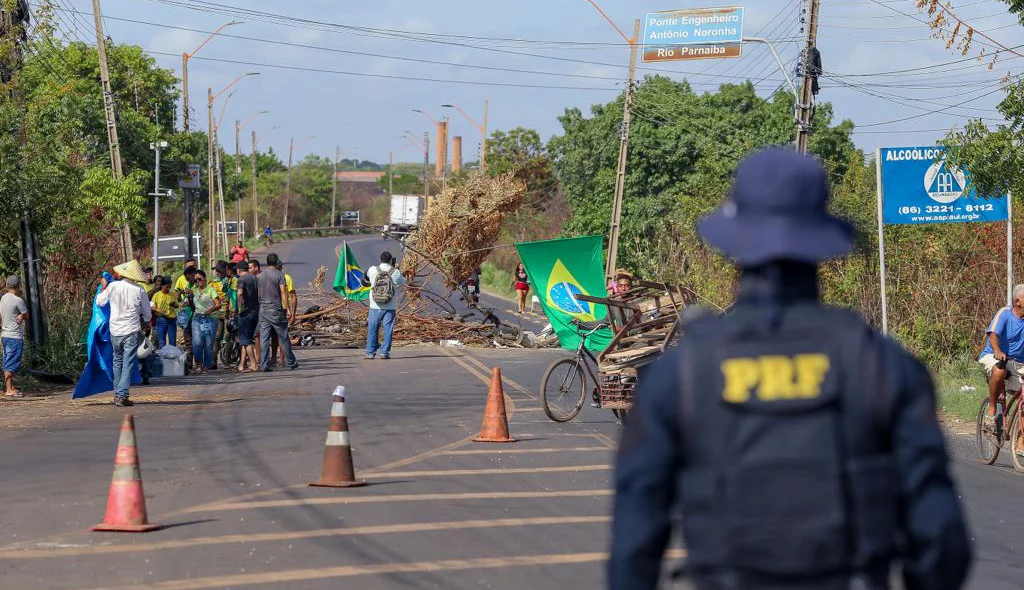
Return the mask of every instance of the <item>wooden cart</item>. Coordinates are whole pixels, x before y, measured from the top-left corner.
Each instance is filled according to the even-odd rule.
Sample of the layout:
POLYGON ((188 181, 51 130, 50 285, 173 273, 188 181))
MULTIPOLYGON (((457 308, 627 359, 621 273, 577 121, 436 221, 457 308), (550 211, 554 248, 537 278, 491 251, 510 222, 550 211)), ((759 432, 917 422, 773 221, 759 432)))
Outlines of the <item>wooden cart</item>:
POLYGON ((598 356, 598 384, 601 407, 605 409, 627 411, 631 408, 639 370, 654 361, 672 344, 680 329, 683 309, 688 302, 682 287, 640 280, 637 286, 627 292, 604 298, 576 295, 579 300, 608 306, 608 319, 614 334, 612 341, 598 356))

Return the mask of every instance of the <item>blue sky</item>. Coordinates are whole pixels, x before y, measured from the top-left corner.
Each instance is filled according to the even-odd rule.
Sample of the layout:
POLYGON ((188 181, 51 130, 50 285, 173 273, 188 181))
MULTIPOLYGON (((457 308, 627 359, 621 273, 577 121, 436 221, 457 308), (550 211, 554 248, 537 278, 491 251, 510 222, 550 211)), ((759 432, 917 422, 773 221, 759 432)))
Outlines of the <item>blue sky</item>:
MULTIPOLYGON (((180 71, 182 52, 191 50, 219 25, 234 19, 244 21, 208 43, 190 64, 190 86, 195 128, 205 128, 206 87, 217 90, 245 71, 261 71, 238 84, 224 114, 225 129, 263 109, 271 111, 251 124, 279 154, 286 158, 289 139, 317 136, 302 143, 295 157, 315 153, 331 157, 340 145, 344 156, 386 162, 390 150, 398 161, 418 161, 422 156, 401 136, 406 130, 419 137, 433 126, 412 108, 451 117, 451 135, 464 135, 466 160, 475 159, 480 133, 457 112, 440 108, 443 103, 457 103, 479 123, 485 98, 489 100, 490 130, 523 126, 537 129, 545 139, 561 131, 556 117, 568 106, 587 110, 591 104, 612 100, 623 87, 629 53, 624 41, 587 0, 519 0, 515 2, 468 0, 378 0, 371 2, 312 0, 273 2, 266 0, 103 0, 106 32, 118 42, 138 44, 154 55, 160 65, 180 71), (236 16, 223 13, 233 7, 268 14, 236 16), (396 80, 379 76, 414 77, 429 80, 396 80), (321 71, 300 71, 273 66, 297 67, 321 71), (270 41, 244 40, 226 34, 270 41)), ((928 145, 945 134, 940 131, 975 116, 999 120, 1000 78, 1024 71, 1024 59, 1004 52, 991 71, 987 61, 966 60, 934 38, 912 0, 823 0, 819 44, 826 73, 819 100, 833 102, 838 118, 851 118, 861 128, 855 137, 858 147, 871 150, 881 146, 928 145)), ((784 80, 766 47, 747 44, 742 58, 641 65, 641 74, 655 72, 690 81, 698 91, 714 90, 721 83, 751 77, 762 95, 770 95, 784 80)), ((801 46, 799 14, 805 3, 798 0, 748 0, 744 35, 772 38, 791 72, 801 46)), ((1008 47, 1024 46, 1024 30, 1000 1, 954 0, 958 14, 1008 47)), ((682 8, 736 5, 728 2, 602 0, 598 3, 624 31, 646 12, 682 8)), ((64 36, 91 39, 91 0, 56 0, 64 36)), ((650 107, 660 118, 671 117, 668 107, 650 107)), ((234 149, 232 133, 222 134, 227 150, 234 149)))

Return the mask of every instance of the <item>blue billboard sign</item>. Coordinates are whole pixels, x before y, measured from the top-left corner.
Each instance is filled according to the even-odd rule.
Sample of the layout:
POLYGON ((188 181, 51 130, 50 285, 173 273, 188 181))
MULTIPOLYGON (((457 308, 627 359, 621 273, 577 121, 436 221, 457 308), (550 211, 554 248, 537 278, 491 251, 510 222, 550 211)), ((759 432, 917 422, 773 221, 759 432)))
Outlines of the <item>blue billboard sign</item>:
POLYGON ((933 146, 913 147, 881 148, 878 153, 882 209, 882 222, 886 225, 1007 221, 1007 197, 1003 196, 985 199, 978 197, 970 183, 970 173, 945 162, 946 148, 933 146))

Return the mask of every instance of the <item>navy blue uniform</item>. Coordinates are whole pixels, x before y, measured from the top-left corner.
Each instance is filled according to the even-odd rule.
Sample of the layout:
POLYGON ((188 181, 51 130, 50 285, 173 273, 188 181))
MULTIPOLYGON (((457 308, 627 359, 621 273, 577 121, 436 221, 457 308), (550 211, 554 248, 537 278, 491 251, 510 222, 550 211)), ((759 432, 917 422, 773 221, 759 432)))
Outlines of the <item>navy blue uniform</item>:
POLYGON ((746 274, 737 307, 727 316, 700 319, 687 328, 687 338, 643 374, 623 437, 615 475, 616 492, 608 586, 614 590, 655 589, 675 516, 680 515, 688 558, 687 573, 697 588, 849 588, 850 578, 859 575, 867 588, 888 588, 889 565, 899 558, 907 590, 940 590, 961 588, 972 556, 966 526, 947 467, 948 459, 936 416, 934 385, 925 367, 895 343, 870 330, 851 313, 818 305, 813 265, 800 269, 746 274), (878 363, 865 370, 850 351, 859 341, 865 361, 878 363), (834 422, 821 421, 834 413, 834 422))

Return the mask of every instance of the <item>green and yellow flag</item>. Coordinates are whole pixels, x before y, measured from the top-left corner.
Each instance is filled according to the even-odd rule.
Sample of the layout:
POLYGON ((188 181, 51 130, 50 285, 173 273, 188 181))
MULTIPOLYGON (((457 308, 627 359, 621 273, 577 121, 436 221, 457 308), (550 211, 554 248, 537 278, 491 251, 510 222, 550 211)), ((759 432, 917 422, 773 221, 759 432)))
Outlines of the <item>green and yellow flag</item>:
MULTIPOLYGON (((575 295, 602 297, 607 295, 604 279, 603 236, 586 236, 575 238, 569 238, 516 244, 516 248, 537 296, 559 339, 560 344, 564 349, 574 350, 578 347, 580 339, 577 328, 570 324, 573 319, 588 322, 596 322, 607 317, 607 307, 578 300, 575 295)), ((614 336, 609 328, 588 337, 587 348, 593 351, 603 351, 614 336)))
POLYGON ((340 257, 333 288, 337 293, 349 300, 360 301, 367 299, 371 290, 370 286, 364 286, 362 281, 365 273, 356 260, 347 242, 343 242, 344 247, 340 257))

